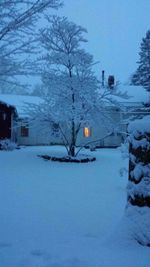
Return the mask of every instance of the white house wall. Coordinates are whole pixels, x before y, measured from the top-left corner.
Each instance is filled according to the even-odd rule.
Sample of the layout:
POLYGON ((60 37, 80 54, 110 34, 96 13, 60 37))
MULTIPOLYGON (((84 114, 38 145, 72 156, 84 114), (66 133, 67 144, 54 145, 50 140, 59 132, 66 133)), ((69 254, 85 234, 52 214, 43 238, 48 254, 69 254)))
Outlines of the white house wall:
MULTIPOLYGON (((105 116, 111 118, 109 122, 104 118, 102 119, 98 114, 94 117, 92 121, 88 123, 85 127, 91 127, 91 137, 85 137, 83 132, 84 126, 80 129, 77 140, 77 146, 81 146, 83 145, 92 147, 96 146, 103 147, 115 147, 120 146, 126 136, 127 121, 125 120, 132 114, 127 115, 125 111, 124 115, 121 110, 112 107, 108 107, 105 116), (106 137, 111 131, 112 133, 110 136, 106 137), (114 131, 111 130, 114 128, 114 131)), ((25 137, 21 136, 21 127, 22 121, 20 120, 18 124, 18 145, 44 145, 59 144, 63 144, 62 138, 58 135, 56 136, 50 134, 50 130, 47 125, 45 126, 42 124, 35 125, 31 122, 29 122, 29 136, 25 137)), ((67 134, 67 128, 64 122, 63 128, 65 129, 65 134, 67 134)))
MULTIPOLYGON (((115 134, 106 138, 104 138, 108 133, 109 132, 108 128, 104 127, 104 125, 99 120, 99 123, 93 121, 90 126, 91 128, 91 136, 89 137, 85 137, 83 132, 83 128, 80 129, 77 140, 77 146, 88 145, 89 142, 98 141, 95 143, 96 142, 90 144, 91 147, 96 145, 102 147, 112 147, 119 146, 121 142, 121 138, 119 135, 115 134)), ((42 145, 59 144, 63 144, 62 139, 60 136, 54 136, 50 134, 50 129, 42 127, 41 125, 36 126, 31 123, 31 121, 28 125, 29 129, 29 135, 26 137, 21 136, 21 129, 22 121, 19 121, 18 124, 17 130, 18 140, 18 144, 21 145, 42 145)))
POLYGON ((51 139, 48 130, 42 130, 41 127, 33 127, 35 126, 31 123, 29 123, 29 134, 26 138, 26 136, 21 136, 21 122, 19 122, 18 125, 18 136, 17 141, 19 145, 47 145, 51 143, 51 139))
POLYGON ((114 133, 107 137, 106 137, 110 132, 111 134, 111 130, 105 127, 101 122, 97 123, 95 123, 93 122, 90 126, 91 132, 91 136, 87 137, 84 136, 84 128, 81 128, 78 135, 77 142, 77 146, 81 146, 83 145, 91 147, 96 147, 94 146, 101 147, 113 147, 120 146, 121 142, 123 141, 122 139, 122 135, 120 134, 114 133))
MULTIPOLYGON (((108 122, 105 126, 105 121, 100 119, 98 115, 88 126, 91 128, 91 136, 89 137, 85 137, 83 132, 83 128, 80 129, 77 140, 77 146, 86 145, 90 145, 87 143, 91 142, 90 147, 97 145, 95 146, 106 147, 115 147, 120 145, 122 141, 122 136, 119 134, 115 133, 110 136, 106 138, 103 138, 112 130, 108 122), (96 143, 94 142, 97 141, 96 143)), ((31 122, 28 122, 29 131, 29 135, 26 137, 21 136, 21 129, 22 121, 21 119, 18 123, 17 132, 18 137, 17 140, 19 145, 42 145, 59 144, 63 144, 62 138, 58 135, 59 136, 51 135, 50 133, 50 129, 47 127, 49 126, 45 127, 42 125, 35 125, 31 122)), ((109 109, 109 116, 111 115, 112 120, 114 123, 114 127, 119 124, 120 124, 120 114, 117 110, 117 112, 111 110, 111 112, 109 109)), ((65 126, 64 128, 67 134, 67 130, 65 126)))

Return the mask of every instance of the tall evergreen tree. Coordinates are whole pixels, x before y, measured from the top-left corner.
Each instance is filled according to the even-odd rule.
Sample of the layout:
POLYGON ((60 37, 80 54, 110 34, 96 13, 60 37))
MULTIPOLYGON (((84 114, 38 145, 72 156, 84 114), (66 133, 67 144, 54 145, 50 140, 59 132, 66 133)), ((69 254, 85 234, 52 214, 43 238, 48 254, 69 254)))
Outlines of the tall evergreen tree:
POLYGON ((133 75, 131 80, 131 84, 136 85, 140 85, 146 88, 146 90, 150 91, 150 30, 148 30, 145 38, 143 38, 141 43, 139 55, 140 57, 139 61, 137 62, 139 65, 136 71, 133 75))

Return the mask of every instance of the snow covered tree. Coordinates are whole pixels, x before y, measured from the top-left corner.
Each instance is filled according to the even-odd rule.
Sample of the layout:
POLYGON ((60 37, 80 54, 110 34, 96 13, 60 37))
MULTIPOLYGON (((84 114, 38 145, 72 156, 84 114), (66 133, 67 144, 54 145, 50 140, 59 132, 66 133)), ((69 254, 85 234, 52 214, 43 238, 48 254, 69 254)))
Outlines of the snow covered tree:
POLYGON ((129 150, 130 154, 129 163, 129 180, 127 189, 128 195, 128 199, 127 214, 133 227, 134 238, 142 245, 150 246, 150 116, 146 116, 142 119, 136 120, 129 125, 129 150))
MULTIPOLYGON (((78 132, 83 125, 89 118, 96 102, 97 94, 96 95, 97 81, 92 72, 91 67, 93 61, 93 57, 80 48, 81 43, 86 42, 83 36, 86 30, 80 26, 68 21, 67 18, 61 18, 56 16, 52 18, 47 17, 49 23, 51 23, 51 27, 40 31, 41 35, 41 42, 47 52, 47 53, 44 57, 47 63, 47 68, 45 68, 42 79, 46 87, 48 87, 48 91, 46 95, 46 105, 49 110, 50 106, 48 103, 52 103, 50 115, 52 120, 57 124, 62 134, 65 138, 66 144, 69 148, 68 153, 71 156, 75 156, 75 149, 78 132), (67 124, 68 134, 65 134, 64 123, 67 124)), ((45 112, 48 116, 49 111, 45 112)))
POLYGON ((105 112, 105 103, 112 99, 108 97, 115 91, 115 87, 113 90, 102 88, 100 93, 100 84, 92 71, 93 57, 82 48, 82 44, 86 42, 84 35, 87 31, 82 27, 77 25, 64 17, 62 18, 54 16, 55 17, 47 17, 48 22, 51 26, 40 30, 40 37, 41 43, 45 50, 44 55, 41 57, 44 62, 44 68, 42 78, 45 90, 43 92, 43 96, 44 100, 42 104, 36 108, 31 106, 29 108, 33 116, 42 123, 43 121, 49 123, 53 135, 54 130, 61 135, 64 144, 68 152, 68 155, 72 157, 76 156, 76 152, 75 150, 79 131, 86 126, 89 126, 93 118, 99 122, 100 118, 109 121, 105 112))
POLYGON ((134 85, 140 85, 144 87, 149 91, 150 91, 150 30, 148 30, 146 34, 145 38, 143 38, 141 43, 139 55, 140 57, 139 61, 137 62, 139 65, 136 71, 133 75, 131 79, 131 83, 134 85))
POLYGON ((6 86, 11 83, 12 86, 16 85, 16 81, 12 79, 17 75, 22 75, 26 74, 30 66, 29 62, 29 58, 27 60, 27 54, 31 53, 35 47, 35 24, 42 13, 45 10, 49 8, 58 8, 61 4, 61 0, 16 0, 1 0, 0 3, 0 82, 6 86))

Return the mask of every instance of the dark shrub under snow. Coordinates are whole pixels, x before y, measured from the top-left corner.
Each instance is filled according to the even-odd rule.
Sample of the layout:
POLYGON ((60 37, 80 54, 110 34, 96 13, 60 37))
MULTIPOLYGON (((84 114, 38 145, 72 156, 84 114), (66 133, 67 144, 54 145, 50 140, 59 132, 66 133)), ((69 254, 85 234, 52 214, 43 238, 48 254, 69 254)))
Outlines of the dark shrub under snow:
POLYGON ((135 120, 137 121, 131 123, 128 130, 130 135, 129 140, 129 150, 130 154, 129 165, 129 180, 127 188, 128 195, 128 199, 127 214, 131 220, 133 228, 132 229, 134 237, 140 244, 150 246, 150 116, 146 116, 146 117, 140 120, 135 120))
POLYGON ((17 148, 17 144, 16 143, 11 141, 8 139, 3 139, 5 140, 0 140, 0 150, 4 150, 8 151, 13 150, 17 148))

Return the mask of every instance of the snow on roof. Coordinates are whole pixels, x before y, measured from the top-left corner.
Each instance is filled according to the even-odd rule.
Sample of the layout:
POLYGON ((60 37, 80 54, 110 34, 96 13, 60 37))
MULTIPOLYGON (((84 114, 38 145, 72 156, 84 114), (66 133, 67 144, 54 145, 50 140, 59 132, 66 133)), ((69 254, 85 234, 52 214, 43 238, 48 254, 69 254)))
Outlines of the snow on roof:
MULTIPOLYGON (((146 101, 150 100, 150 93, 149 93, 141 86, 140 86, 120 85, 118 88, 121 93, 125 93, 126 92, 129 97, 128 98, 124 98, 113 96, 113 100, 114 99, 119 102, 124 104, 125 105, 135 105, 140 104, 140 105, 144 102, 148 102, 146 101)), ((24 116, 26 115, 25 108, 26 104, 39 104, 43 101, 42 100, 41 98, 37 96, 21 95, 20 95, 0 94, 0 101, 5 102, 5 103, 15 107, 17 110, 19 116, 24 116)))
POLYGON ((0 95, 0 101, 1 101, 16 108, 18 115, 21 116, 21 117, 26 115, 25 108, 26 104, 39 104, 41 102, 41 98, 36 96, 20 95, 1 94, 0 95))
POLYGON ((119 102, 130 103, 139 103, 148 102, 146 101, 150 100, 150 93, 149 93, 141 86, 122 85, 121 85, 117 88, 123 93, 125 93, 126 92, 129 97, 130 98, 126 99, 121 98, 119 102))
MULTIPOLYGON (((147 90, 143 88, 145 87, 139 86, 123 85, 119 85, 117 88, 117 89, 118 90, 109 89, 111 93, 111 90, 112 90, 112 94, 111 94, 107 96, 108 100, 108 105, 110 105, 110 101, 115 102, 117 102, 124 106, 128 107, 139 107, 143 105, 143 103, 147 103, 149 101, 150 103, 150 92, 146 91, 147 90)), ((103 97, 103 91, 101 90, 100 92, 103 97)), ((105 87, 103 90, 105 91, 105 87)))

